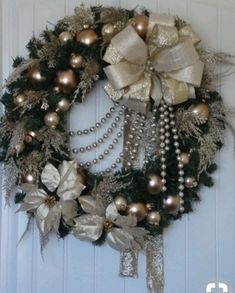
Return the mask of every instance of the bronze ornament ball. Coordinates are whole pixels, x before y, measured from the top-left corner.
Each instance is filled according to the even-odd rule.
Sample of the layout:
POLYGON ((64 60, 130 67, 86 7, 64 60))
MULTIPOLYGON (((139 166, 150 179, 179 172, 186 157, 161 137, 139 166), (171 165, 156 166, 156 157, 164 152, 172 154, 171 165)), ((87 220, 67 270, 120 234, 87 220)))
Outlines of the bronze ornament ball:
POLYGON ((89 46, 97 41, 98 37, 97 33, 94 30, 90 29, 86 29, 84 30, 79 33, 78 34, 76 38, 76 41, 84 44, 85 45, 89 46))
POLYGON ((70 101, 68 99, 64 98, 62 98, 57 104, 57 110, 56 108, 57 113, 59 111, 65 112, 68 111, 71 105, 70 101))
POLYGON ((138 223, 139 222, 145 219, 148 213, 148 210, 145 204, 140 202, 136 203, 133 203, 128 206, 128 214, 133 215, 135 215, 137 219, 138 223))
POLYGON ((147 218, 147 222, 151 225, 158 226, 160 222, 161 218, 160 213, 157 211, 152 211, 148 214, 147 218))
POLYGON ((169 214, 175 215, 180 211, 181 205, 182 200, 180 196, 176 196, 168 195, 163 201, 163 207, 167 210, 169 214))
POLYGON ((192 109, 193 114, 199 118, 199 119, 204 120, 200 123, 206 123, 209 118, 209 116, 210 114, 208 105, 205 103, 199 103, 195 105, 194 104, 193 111, 192 109))
POLYGON ((85 60, 84 59, 80 54, 72 53, 70 57, 70 61, 69 62, 71 67, 75 69, 79 69, 84 68, 85 64, 85 60))
POLYGON ((190 160, 191 156, 191 154, 190 153, 182 152, 181 153, 179 156, 180 158, 179 162, 183 164, 184 166, 188 164, 190 160))
POLYGON ((159 175, 155 174, 151 174, 147 177, 149 178, 148 185, 148 191, 151 195, 155 195, 160 193, 162 189, 163 184, 162 183, 162 179, 159 175))
POLYGON ((143 15, 138 15, 134 17, 128 22, 134 27, 134 28, 141 38, 145 38, 147 34, 148 30, 149 18, 147 16, 143 15))
POLYGON ((127 205, 127 201, 124 197, 120 196, 117 196, 114 201, 115 204, 118 211, 126 211, 127 207, 128 203, 127 205))
POLYGON ((44 121, 47 126, 53 129, 55 129, 58 124, 59 124, 60 118, 56 112, 48 112, 44 117, 44 121))
POLYGON ((104 38, 109 40, 115 35, 116 31, 115 26, 112 24, 105 24, 102 28, 101 33, 104 38))
POLYGON ((77 84, 77 79, 76 75, 74 71, 70 69, 66 70, 57 72, 55 80, 55 85, 59 87, 60 91, 61 91, 64 93, 69 93, 71 92, 76 88, 77 84))
POLYGON ((14 100, 13 100, 15 105, 17 106, 21 106, 27 99, 27 97, 23 94, 18 94, 15 98, 14 96, 14 100))
POLYGON ((187 176, 184 181, 185 187, 189 188, 193 188, 198 186, 198 183, 195 177, 191 176, 187 176))
POLYGON ((72 40, 73 38, 72 34, 70 32, 66 31, 62 32, 61 32, 59 36, 59 39, 62 44, 68 43, 67 42, 72 40))
POLYGON ((31 70, 30 68, 27 74, 28 79, 32 82, 35 83, 40 83, 45 81, 46 79, 41 73, 41 71, 35 66, 33 66, 32 68, 31 66, 31 70))

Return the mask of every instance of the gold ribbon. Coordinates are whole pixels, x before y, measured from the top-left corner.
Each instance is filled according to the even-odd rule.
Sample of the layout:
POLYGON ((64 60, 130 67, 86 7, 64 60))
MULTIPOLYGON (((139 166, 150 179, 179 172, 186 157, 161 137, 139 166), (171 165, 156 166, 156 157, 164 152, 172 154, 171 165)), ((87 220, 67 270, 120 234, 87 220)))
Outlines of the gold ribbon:
POLYGON ((129 107, 139 112, 145 112, 149 103, 150 97, 152 97, 157 106, 163 97, 168 104, 178 104, 184 102, 189 98, 194 96, 194 86, 200 86, 202 77, 204 64, 200 61, 200 58, 194 46, 199 40, 189 25, 178 30, 175 25, 175 20, 173 16, 152 14, 149 20, 149 25, 147 39, 146 43, 137 33, 134 28, 130 25, 112 38, 111 42, 106 51, 103 59, 112 65, 107 66, 104 70, 108 78, 109 82, 104 88, 108 95, 115 100, 123 99, 124 103, 129 107))

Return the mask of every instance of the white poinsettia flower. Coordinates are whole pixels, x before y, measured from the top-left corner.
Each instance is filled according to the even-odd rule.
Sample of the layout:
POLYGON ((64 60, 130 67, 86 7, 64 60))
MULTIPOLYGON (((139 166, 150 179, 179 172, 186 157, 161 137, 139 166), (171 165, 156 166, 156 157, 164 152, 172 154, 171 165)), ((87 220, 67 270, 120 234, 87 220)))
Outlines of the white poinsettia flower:
POLYGON ((77 173, 77 166, 75 162, 71 161, 63 161, 57 170, 52 164, 48 163, 44 168, 41 175, 41 182, 46 187, 45 190, 33 184, 24 184, 19 187, 26 193, 25 198, 18 211, 28 211, 35 212, 36 219, 38 226, 42 233, 46 234, 53 230, 58 232, 61 216, 66 223, 70 224, 73 218, 75 218, 77 214, 77 204, 75 200, 78 198, 85 187, 79 180, 77 173), (47 194, 46 188, 48 190, 47 194))
POLYGON ((109 204, 106 208, 103 202, 102 198, 90 196, 82 196, 78 199, 82 207, 82 208, 87 214, 78 217, 74 219, 75 225, 73 231, 74 236, 82 240, 91 241, 95 241, 99 239, 105 230, 107 234, 107 241, 110 246, 115 249, 121 251, 133 249, 141 250, 143 246, 144 242, 144 237, 149 233, 145 229, 140 227, 136 227, 137 223, 136 217, 131 215, 125 216, 120 215, 114 203, 109 204))

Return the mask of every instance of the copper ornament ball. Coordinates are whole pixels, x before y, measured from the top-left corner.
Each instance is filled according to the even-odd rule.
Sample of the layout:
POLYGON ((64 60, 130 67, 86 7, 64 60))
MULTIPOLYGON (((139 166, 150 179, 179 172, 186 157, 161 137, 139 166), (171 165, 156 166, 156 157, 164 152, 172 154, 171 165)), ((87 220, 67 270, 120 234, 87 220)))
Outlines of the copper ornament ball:
POLYGON ((56 112, 48 112, 44 117, 44 121, 47 126, 54 129, 59 124, 60 118, 56 112))
POLYGON ((135 215, 137 219, 138 222, 144 220, 146 217, 148 213, 148 210, 145 204, 140 202, 138 203, 133 203, 128 206, 128 214, 133 215, 135 215))
POLYGON ((77 84, 77 79, 76 75, 74 71, 70 69, 67 70, 59 71, 58 71, 56 75, 55 81, 55 85, 59 87, 60 91, 61 91, 64 93, 69 93, 73 91, 76 88, 77 84))
POLYGON ((109 39, 110 39, 115 35, 116 31, 115 26, 112 24, 105 24, 102 28, 101 33, 104 38, 109 39))
POLYGON ((126 211, 127 207, 127 201, 124 197, 120 196, 119 196, 115 198, 114 202, 118 211, 126 211))
POLYGON ((194 104, 193 111, 192 109, 193 114, 199 118, 204 120, 204 123, 206 123, 208 119, 210 114, 208 105, 205 103, 199 103, 195 105, 194 104))
POLYGON ((62 98, 57 104, 57 112, 60 111, 64 112, 68 111, 71 105, 70 101, 68 99, 64 98, 62 98))
POLYGON ((191 156, 190 154, 185 152, 181 152, 180 156, 179 156, 180 158, 179 162, 183 164, 183 165, 187 165, 189 163, 191 156))
POLYGON ((190 188, 192 188, 197 187, 198 183, 195 177, 191 176, 187 176, 186 178, 185 176, 185 182, 184 180, 185 187, 190 188))
POLYGON ((151 174, 147 177, 149 178, 148 185, 148 192, 153 195, 159 194, 161 191, 163 186, 162 182, 162 178, 158 175, 154 174, 151 174))
POLYGON ((90 29, 86 29, 84 30, 79 33, 78 34, 76 38, 76 41, 84 44, 88 46, 96 42, 98 38, 98 36, 96 32, 94 30, 90 29))
POLYGON ((151 225, 158 226, 160 222, 161 218, 160 213, 157 211, 152 211, 148 214, 147 218, 147 222, 151 225))
POLYGON ((32 66, 34 67, 31 67, 31 70, 30 68, 27 74, 28 79, 32 82, 35 83, 40 83, 45 81, 46 79, 41 73, 41 71, 36 66, 32 66))
POLYGON ((27 99, 27 97, 26 96, 22 94, 18 94, 15 98, 14 96, 14 104, 18 106, 21 106, 27 99))
POLYGON ((165 199, 164 197, 163 203, 163 207, 167 210, 169 214, 176 215, 180 210, 181 206, 181 202, 182 200, 180 196, 176 196, 168 195, 165 199))
POLYGON ((66 44, 65 43, 72 40, 73 38, 71 33, 66 31, 65 31, 61 33, 60 32, 59 39, 62 44, 66 44))
POLYGON ((79 69, 84 68, 85 64, 85 60, 84 59, 80 54, 72 53, 70 57, 70 61, 69 62, 71 67, 75 69, 79 69))
POLYGON ((145 38, 147 34, 148 30, 149 18, 147 16, 143 15, 138 15, 130 19, 129 23, 132 25, 141 38, 145 38))
POLYGON ((34 181, 36 181, 34 176, 31 174, 29 173, 27 174, 21 178, 21 183, 31 183, 32 184, 36 182, 34 181))

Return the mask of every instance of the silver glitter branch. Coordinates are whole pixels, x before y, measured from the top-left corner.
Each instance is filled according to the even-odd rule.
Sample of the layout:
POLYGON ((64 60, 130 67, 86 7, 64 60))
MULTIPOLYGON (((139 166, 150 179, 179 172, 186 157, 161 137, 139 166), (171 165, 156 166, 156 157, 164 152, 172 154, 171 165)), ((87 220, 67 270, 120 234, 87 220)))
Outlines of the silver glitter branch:
POLYGON ((11 195, 13 191, 16 186, 17 181, 19 172, 18 168, 13 158, 10 158, 4 165, 4 183, 3 187, 5 191, 5 195, 6 201, 9 205, 9 202, 11 195))

